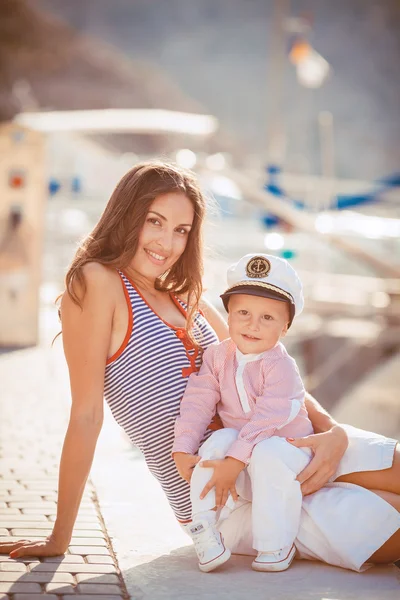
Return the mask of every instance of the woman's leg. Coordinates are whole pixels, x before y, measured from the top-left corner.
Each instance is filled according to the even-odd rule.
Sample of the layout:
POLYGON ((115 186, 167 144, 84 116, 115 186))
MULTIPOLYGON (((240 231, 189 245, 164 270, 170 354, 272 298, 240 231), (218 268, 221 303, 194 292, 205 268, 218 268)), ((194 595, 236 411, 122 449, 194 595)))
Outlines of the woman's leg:
MULTIPOLYGON (((367 562, 378 563, 385 563, 383 564, 391 563, 400 559, 400 528, 396 533, 391 536, 370 558, 367 562)), ((371 490, 382 498, 392 506, 400 513, 400 495, 385 491, 379 490, 371 490)))
MULTIPOLYGON (((341 490, 341 496, 337 497, 338 490, 326 489, 322 490, 322 500, 315 516, 319 515, 314 527, 313 510, 302 511, 302 516, 299 536, 295 543, 299 553, 299 558, 322 561, 345 568, 358 570, 359 566, 346 553, 347 545, 346 541, 343 548, 336 552, 336 543, 333 548, 329 548, 330 531, 321 529, 321 524, 327 519, 331 519, 333 526, 333 533, 337 528, 341 533, 344 527, 349 527, 350 533, 354 533, 360 547, 369 541, 368 535, 365 531, 365 519, 359 509, 365 500, 365 496, 357 494, 357 487, 349 490, 341 490), (338 503, 342 507, 343 511, 335 514, 334 509, 338 503), (352 528, 353 521, 359 524, 359 530, 360 536, 357 535, 357 528, 352 528), (353 494, 357 495, 357 501, 350 501, 353 494), (333 504, 328 500, 333 492, 334 500, 333 504), (350 513, 350 521, 345 517, 350 513), (332 514, 336 515, 332 521, 332 514)), ((258 552, 253 549, 252 520, 252 503, 244 502, 230 514, 229 518, 219 524, 219 528, 224 537, 226 544, 234 554, 241 554, 255 556, 258 552)), ((369 557, 364 555, 362 562, 381 564, 389 564, 399 559, 400 555, 400 530, 387 539, 385 543, 369 557)), ((391 493, 380 491, 373 492, 400 512, 400 503, 399 496, 391 493)), ((314 495, 314 501, 321 495, 320 491, 314 495)), ((340 535, 339 540, 339 546, 342 538, 346 540, 346 535, 340 535)), ((381 510, 380 506, 376 506, 377 510, 381 510)))
POLYGON ((366 471, 346 474, 339 477, 334 481, 352 483, 371 490, 378 490, 385 491, 400 495, 400 448, 398 443, 394 453, 393 463, 391 467, 383 470, 366 471))

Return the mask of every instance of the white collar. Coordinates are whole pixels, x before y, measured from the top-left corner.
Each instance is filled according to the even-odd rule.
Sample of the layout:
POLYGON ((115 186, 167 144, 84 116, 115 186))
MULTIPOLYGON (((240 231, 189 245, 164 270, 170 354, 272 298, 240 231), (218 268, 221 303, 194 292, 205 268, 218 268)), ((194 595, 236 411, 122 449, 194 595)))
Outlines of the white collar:
POLYGON ((259 354, 243 354, 237 347, 236 349, 236 357, 239 363, 246 363, 255 361, 263 357, 267 351, 259 354))
POLYGON ((240 351, 238 347, 236 347, 236 356, 238 363, 246 363, 253 362, 257 360, 261 359, 272 351, 276 349, 279 344, 279 341, 274 347, 261 353, 257 354, 244 354, 240 351))

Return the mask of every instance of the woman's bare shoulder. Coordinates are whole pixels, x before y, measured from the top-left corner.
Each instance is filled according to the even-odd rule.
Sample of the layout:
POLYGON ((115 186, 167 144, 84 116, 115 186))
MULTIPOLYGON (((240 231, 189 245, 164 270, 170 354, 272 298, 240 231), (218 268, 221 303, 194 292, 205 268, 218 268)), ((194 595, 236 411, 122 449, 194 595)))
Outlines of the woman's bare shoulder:
MULTIPOLYGON (((114 298, 121 285, 118 273, 115 269, 108 267, 97 262, 89 262, 82 267, 83 283, 77 279, 72 284, 73 291, 79 299, 80 297, 84 303, 90 303, 95 296, 101 295, 104 302, 108 299, 114 298)), ((72 299, 69 293, 64 292, 62 299, 62 304, 69 303, 72 299)))
POLYGON ((87 283, 87 284, 98 285, 103 285, 114 284, 115 282, 119 282, 119 276, 117 270, 114 268, 109 267, 98 262, 87 262, 82 268, 82 272, 87 283))

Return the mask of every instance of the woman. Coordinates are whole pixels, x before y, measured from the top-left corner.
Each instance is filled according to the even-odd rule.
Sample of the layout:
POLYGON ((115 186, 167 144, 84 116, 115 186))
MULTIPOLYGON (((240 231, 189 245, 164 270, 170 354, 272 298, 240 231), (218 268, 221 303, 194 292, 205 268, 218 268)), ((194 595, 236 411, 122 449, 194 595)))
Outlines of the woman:
MULTIPOLYGON (((61 305, 63 344, 69 369, 72 399, 71 413, 60 464, 58 510, 53 532, 46 541, 1 544, 0 552, 10 552, 14 558, 26 555, 46 556, 62 554, 67 550, 103 420, 103 393, 115 418, 143 453, 150 470, 160 483, 177 518, 182 523, 189 522, 191 511, 188 485, 178 474, 171 456, 174 423, 189 374, 198 369, 202 350, 211 343, 228 335, 226 325, 217 312, 202 299, 202 247, 201 232, 205 209, 205 202, 193 174, 171 165, 159 162, 138 164, 123 177, 117 186, 97 225, 78 250, 66 277, 66 288, 61 305)), ((310 446, 315 452, 315 458, 301 475, 304 493, 310 493, 325 484, 336 468, 347 447, 347 435, 312 398, 308 396, 306 404, 315 431, 321 433, 295 443, 310 446)), ((370 506, 372 497, 376 499, 373 509, 385 517, 397 514, 392 505, 400 511, 400 461, 398 451, 393 462, 394 441, 375 438, 371 433, 374 445, 388 449, 386 460, 372 465, 371 472, 348 476, 345 480, 379 490, 376 494, 352 486, 352 499, 370 506)), ((399 533, 384 533, 366 557, 378 562, 388 562, 398 559, 399 533)), ((233 519, 240 517, 234 535, 246 538, 246 518, 240 511, 249 512, 251 505, 247 504, 231 514, 233 519)), ((321 557, 304 539, 299 544, 305 557, 321 557)), ((312 506, 304 518, 307 531, 314 527, 312 506)), ((240 549, 241 538, 231 542, 240 549)), ((349 504, 351 515, 355 505, 351 500, 349 504)), ((341 488, 343 503, 347 491, 341 488)), ((194 466, 199 457, 192 457, 194 466)))

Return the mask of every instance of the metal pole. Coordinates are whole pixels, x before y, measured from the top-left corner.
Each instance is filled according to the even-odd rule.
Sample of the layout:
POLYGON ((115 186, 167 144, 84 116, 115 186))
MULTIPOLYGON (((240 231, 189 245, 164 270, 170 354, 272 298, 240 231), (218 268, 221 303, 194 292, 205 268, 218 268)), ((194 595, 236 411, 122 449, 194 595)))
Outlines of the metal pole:
POLYGON ((318 116, 319 137, 321 166, 322 176, 328 178, 333 179, 335 176, 334 153, 333 119, 332 113, 328 111, 321 111, 318 116))
POLYGON ((335 175, 334 152, 333 114, 330 111, 321 111, 318 115, 318 122, 319 140, 320 152, 321 172, 323 180, 323 191, 320 197, 320 210, 329 210, 332 206, 332 201, 335 191, 334 179, 335 175))
POLYGON ((267 145, 268 151, 268 162, 279 166, 283 164, 285 158, 286 146, 283 109, 284 91, 284 78, 286 58, 286 42, 285 23, 289 13, 290 7, 290 0, 274 0, 274 10, 271 30, 270 55, 270 66, 267 91, 269 98, 269 111, 267 123, 268 129, 268 141, 267 145))

